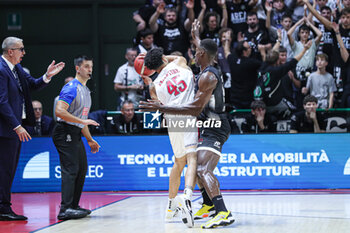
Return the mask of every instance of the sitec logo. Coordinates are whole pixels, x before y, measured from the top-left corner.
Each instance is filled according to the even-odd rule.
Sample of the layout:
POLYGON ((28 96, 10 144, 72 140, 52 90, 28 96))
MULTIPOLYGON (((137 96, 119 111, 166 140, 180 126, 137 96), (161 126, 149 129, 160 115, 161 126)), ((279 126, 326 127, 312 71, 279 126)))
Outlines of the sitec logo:
POLYGON ((50 166, 50 156, 49 151, 48 151, 37 154, 30 159, 26 165, 23 172, 23 179, 35 179, 50 178, 50 174, 49 170, 50 166))
POLYGON ((350 175, 350 159, 349 157, 344 167, 344 171, 343 174, 346 175, 350 175))
MULTIPOLYGON (((25 179, 49 179, 50 177, 50 155, 49 151, 47 151, 35 155, 29 160, 24 169, 22 178, 25 179)), ((103 167, 102 165, 89 165, 87 169, 86 179, 87 178, 101 178, 104 176, 103 167)), ((61 170, 59 165, 55 167, 55 172, 54 177, 57 178, 61 178, 61 170)))

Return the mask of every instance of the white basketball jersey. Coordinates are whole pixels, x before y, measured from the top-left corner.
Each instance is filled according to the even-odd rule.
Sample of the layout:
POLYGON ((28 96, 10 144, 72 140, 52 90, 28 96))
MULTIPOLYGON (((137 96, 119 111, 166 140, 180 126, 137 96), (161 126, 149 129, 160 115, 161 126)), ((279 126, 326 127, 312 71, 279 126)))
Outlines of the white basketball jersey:
POLYGON ((184 68, 172 62, 167 65, 160 73, 154 81, 157 96, 163 105, 164 104, 178 105, 194 101, 194 95, 195 97, 194 89, 195 85, 194 78, 192 71, 189 69, 184 68))

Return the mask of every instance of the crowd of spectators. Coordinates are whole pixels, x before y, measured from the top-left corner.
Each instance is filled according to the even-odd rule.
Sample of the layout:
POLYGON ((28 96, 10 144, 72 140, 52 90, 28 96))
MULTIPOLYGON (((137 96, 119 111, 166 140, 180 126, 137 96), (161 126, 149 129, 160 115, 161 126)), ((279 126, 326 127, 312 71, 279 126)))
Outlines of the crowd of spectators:
MULTIPOLYGON (((215 66, 220 70, 224 82, 226 110, 229 114, 238 109, 251 109, 251 116, 247 116, 240 128, 240 132, 275 132, 273 123, 279 120, 287 120, 291 121, 291 132, 301 131, 292 127, 296 127, 295 119, 302 114, 309 123, 311 118, 305 112, 305 97, 309 94, 316 99, 316 107, 326 110, 334 108, 350 108, 350 67, 349 62, 350 40, 350 0, 276 0, 146 0, 144 5, 134 12, 132 18, 135 22, 137 33, 133 39, 133 44, 126 52, 127 63, 119 68, 114 81, 116 90, 121 96, 117 109, 122 109, 121 103, 126 100, 131 101, 137 111, 138 100, 148 98, 147 89, 133 69, 133 61, 138 53, 146 52, 155 47, 163 47, 165 55, 174 54, 184 56, 195 74, 199 74, 199 69, 195 66, 194 53, 190 31, 191 25, 196 18, 200 21, 201 39, 210 38, 218 44, 218 52, 215 66)), ((322 132, 323 123, 319 123, 319 130, 310 130, 314 132, 322 132)), ((118 126, 117 131, 125 131, 124 127, 118 126)))

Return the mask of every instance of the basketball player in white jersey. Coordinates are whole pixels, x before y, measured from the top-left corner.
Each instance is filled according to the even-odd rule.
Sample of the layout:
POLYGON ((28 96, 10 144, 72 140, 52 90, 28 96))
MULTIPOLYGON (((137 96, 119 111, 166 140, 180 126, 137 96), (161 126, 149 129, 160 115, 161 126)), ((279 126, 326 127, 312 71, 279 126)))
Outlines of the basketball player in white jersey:
MULTIPOLYGON (((197 158, 196 151, 198 139, 198 130, 195 124, 185 125, 191 122, 196 122, 196 117, 179 115, 166 114, 165 118, 167 122, 169 138, 171 143, 175 158, 175 162, 171 171, 169 179, 169 199, 166 211, 166 220, 172 219, 177 213, 179 207, 182 212, 182 220, 188 227, 192 227, 194 224, 191 205, 191 199, 196 179, 196 160, 197 158), (184 195, 177 196, 180 183, 181 174, 186 164, 188 165, 185 177, 185 184, 184 195), (183 122, 184 126, 180 127, 180 122, 183 122)), ((188 66, 185 58, 177 56, 163 56, 163 48, 154 48, 147 53, 144 60, 144 64, 147 68, 155 70, 159 74, 152 84, 150 78, 143 76, 145 83, 150 85, 150 92, 153 100, 157 100, 164 104, 179 105, 194 101, 194 91, 195 85, 194 76, 191 70, 188 66)))
POLYGON ((230 225, 235 221, 231 212, 226 207, 220 189, 220 185, 218 180, 214 173, 214 170, 220 159, 223 145, 230 135, 230 125, 225 112, 225 108, 223 80, 218 71, 212 64, 217 53, 217 45, 213 40, 209 39, 200 40, 199 33, 200 22, 196 19, 192 26, 192 35, 196 49, 195 60, 201 71, 196 78, 196 94, 193 102, 180 105, 165 105, 152 100, 146 101, 141 101, 139 106, 141 111, 158 111, 169 114, 176 114, 197 116, 197 122, 214 119, 218 125, 206 127, 204 124, 200 126, 200 135, 197 148, 197 171, 198 185, 201 191, 203 199, 203 203, 202 207, 194 216, 195 219, 201 219, 209 217, 213 214, 213 218, 200 226, 203 228, 213 228, 230 225))

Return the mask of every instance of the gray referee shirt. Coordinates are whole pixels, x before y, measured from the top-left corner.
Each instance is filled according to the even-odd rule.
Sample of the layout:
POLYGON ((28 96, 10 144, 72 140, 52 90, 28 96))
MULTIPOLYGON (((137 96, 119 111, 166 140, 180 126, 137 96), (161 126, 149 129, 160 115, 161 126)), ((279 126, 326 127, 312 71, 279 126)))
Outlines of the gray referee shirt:
MULTIPOLYGON (((74 116, 84 120, 88 119, 88 115, 91 105, 91 98, 90 91, 88 87, 83 85, 76 79, 74 79, 66 84, 62 89, 59 96, 59 100, 66 102, 69 106, 67 110, 68 112, 74 116)), ((62 119, 58 117, 58 122, 64 122, 68 124, 77 126, 81 128, 85 128, 83 124, 74 123, 65 121, 62 119)))

